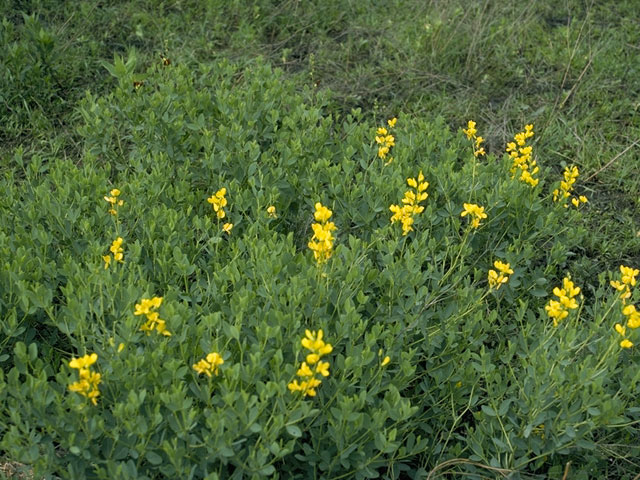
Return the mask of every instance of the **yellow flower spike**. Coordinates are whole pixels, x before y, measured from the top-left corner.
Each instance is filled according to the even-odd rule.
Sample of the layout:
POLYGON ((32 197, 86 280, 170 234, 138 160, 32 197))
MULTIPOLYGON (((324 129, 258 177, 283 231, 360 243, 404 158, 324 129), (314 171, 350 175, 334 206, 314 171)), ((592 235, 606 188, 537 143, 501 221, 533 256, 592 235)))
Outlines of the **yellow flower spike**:
POLYGON ((578 304, 574 297, 580 293, 580 287, 576 287, 569 277, 565 277, 563 280, 563 288, 556 287, 552 290, 554 294, 559 300, 550 300, 545 307, 548 316, 552 318, 555 326, 557 326, 559 321, 567 317, 569 313, 569 310, 578 308, 578 304))
POLYGON ((306 361, 302 362, 300 367, 295 374, 303 380, 299 384, 297 379, 287 385, 292 393, 298 391, 302 392, 304 396, 315 396, 317 387, 321 384, 321 380, 316 376, 319 375, 325 377, 329 376, 329 362, 325 361, 320 361, 320 358, 332 351, 332 346, 324 342, 323 337, 323 332, 320 328, 317 332, 306 329, 305 335, 301 340, 302 346, 312 352, 306 356, 306 361), (312 369, 310 365, 314 366, 312 369))
POLYGON ((90 368, 97 360, 98 358, 97 354, 93 353, 79 358, 73 358, 69 363, 70 368, 79 369, 78 374, 79 381, 71 383, 68 388, 72 392, 78 393, 91 400, 94 405, 97 405, 97 398, 100 394, 98 386, 101 382, 101 374, 96 372, 92 372, 90 368))
POLYGON ((336 230, 336 225, 332 222, 327 221, 332 215, 332 211, 318 202, 315 205, 314 219, 319 223, 313 223, 311 226, 314 233, 311 239, 308 243, 308 247, 313 251, 315 259, 319 265, 327 261, 332 256, 333 252, 334 236, 330 233, 336 230))
MULTIPOLYGON (((520 171, 519 180, 528 184, 534 188, 540 180, 534 177, 539 171, 535 160, 533 160, 532 149, 531 145, 526 145, 527 140, 533 136, 533 125, 527 125, 524 132, 517 133, 514 137, 514 142, 507 143, 506 150, 512 160, 512 165, 509 172, 514 179, 519 169, 520 171)), ((559 198, 559 192, 554 190, 554 199, 559 198)))

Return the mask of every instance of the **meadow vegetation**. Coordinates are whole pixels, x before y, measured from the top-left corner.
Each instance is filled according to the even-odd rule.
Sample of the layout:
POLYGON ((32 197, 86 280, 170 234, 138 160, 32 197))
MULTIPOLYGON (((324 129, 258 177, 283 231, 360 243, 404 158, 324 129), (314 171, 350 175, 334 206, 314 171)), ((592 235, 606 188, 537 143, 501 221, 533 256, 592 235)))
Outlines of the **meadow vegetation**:
POLYGON ((639 171, 640 14, 634 1, 494 2, 391 0, 385 3, 212 0, 101 2, 92 1, 14 0, 0 7, 0 402, 0 475, 12 478, 124 479, 155 478, 444 478, 455 475, 485 478, 635 478, 640 469, 639 355, 640 179, 639 171))

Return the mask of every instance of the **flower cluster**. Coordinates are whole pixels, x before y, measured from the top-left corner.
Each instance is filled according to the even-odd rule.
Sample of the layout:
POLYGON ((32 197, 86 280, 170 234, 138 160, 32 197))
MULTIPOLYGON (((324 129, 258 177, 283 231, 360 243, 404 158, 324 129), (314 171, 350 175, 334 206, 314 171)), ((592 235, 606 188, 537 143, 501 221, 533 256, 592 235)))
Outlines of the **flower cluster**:
MULTIPOLYGON (((578 169, 576 166, 566 167, 563 174, 564 178, 559 187, 553 191, 553 198, 554 202, 563 202, 565 208, 568 207, 568 203, 564 203, 566 199, 570 197, 574 187, 573 187, 579 175, 578 169)), ((587 198, 583 195, 571 198, 571 203, 577 208, 582 203, 587 203, 587 198)))
POLYGON ((104 200, 108 202, 111 208, 107 211, 112 215, 117 215, 117 207, 124 205, 124 201, 118 199, 121 193, 119 189, 113 189, 109 192, 109 196, 104 196, 104 200))
POLYGON ((392 204, 389 208, 393 215, 390 220, 392 224, 398 221, 402 224, 403 235, 407 235, 411 231, 413 231, 414 216, 424 211, 424 206, 418 205, 423 201, 427 199, 428 195, 426 191, 430 183, 424 181, 424 177, 421 170, 417 178, 407 178, 407 184, 415 190, 406 190, 402 200, 403 206, 392 204))
POLYGON ((166 328, 165 321, 159 318, 159 313, 154 311, 162 305, 162 297, 154 297, 151 299, 142 298, 140 303, 135 305, 134 315, 146 315, 147 321, 141 326, 141 330, 146 332, 147 336, 155 329, 160 334, 167 336, 171 336, 171 333, 166 328))
POLYGON ((297 372, 297 376, 304 380, 299 383, 297 379, 287 385, 292 393, 298 391, 302 392, 304 396, 315 396, 317 387, 321 384, 321 379, 317 376, 327 377, 329 374, 329 362, 321 361, 322 357, 330 353, 333 349, 332 345, 328 344, 323 341, 323 332, 320 328, 318 332, 306 330, 305 336, 301 341, 302 346, 311 352, 307 355, 305 360, 297 372))
MULTIPOLYGON (((391 148, 395 146, 395 137, 384 127, 377 128, 375 140, 378 145, 378 157, 386 161, 385 165, 389 164, 393 161, 393 157, 386 158, 390 152, 391 148)), ((387 122, 390 129, 394 128, 398 119, 394 117, 387 122)))
POLYGON ((475 157, 485 155, 485 149, 481 146, 484 141, 484 138, 480 136, 476 136, 477 131, 475 127, 477 123, 469 119, 467 129, 463 129, 463 133, 467 136, 467 139, 472 140, 473 151, 475 157))
POLYGON ((112 259, 111 253, 113 256, 113 260, 120 263, 124 263, 123 256, 123 250, 122 246, 123 240, 120 236, 117 239, 113 241, 111 246, 109 250, 110 250, 111 254, 106 255, 102 257, 105 263, 104 268, 108 269, 111 263, 112 259))
POLYGON ((559 300, 549 300, 549 301, 545 308, 549 317, 553 318, 554 327, 557 327, 559 321, 567 317, 570 310, 578 308, 578 304, 575 298, 580 292, 580 287, 575 287, 573 282, 567 276, 563 280, 563 288, 556 287, 552 290, 554 294, 559 300))
POLYGON ((488 272, 488 277, 489 287, 492 288, 498 289, 504 284, 508 282, 509 276, 515 272, 510 268, 510 263, 504 263, 498 260, 493 263, 496 270, 490 269, 488 272))
POLYGON ((320 264, 326 262, 331 256, 333 252, 334 238, 332 232, 336 230, 336 225, 332 222, 328 221, 333 212, 319 202, 315 203, 314 217, 317 223, 312 223, 313 235, 311 240, 307 246, 313 251, 316 261, 320 264))
POLYGON ((98 386, 101 382, 101 374, 96 372, 92 372, 90 367, 97 361, 98 357, 96 353, 94 353, 78 358, 73 358, 69 363, 69 367, 78 370, 79 380, 68 386, 70 391, 79 393, 87 398, 89 398, 94 405, 97 405, 97 398, 100 394, 98 386))
POLYGON ((538 184, 539 179, 533 177, 540 171, 532 155, 532 147, 526 144, 527 140, 534 136, 533 125, 525 125, 525 131, 517 133, 514 137, 515 141, 507 144, 506 150, 513 162, 510 171, 513 179, 518 171, 520 171, 520 180, 534 187, 538 184))
POLYGON ((207 355, 206 358, 202 359, 192 366, 195 371, 199 374, 205 374, 209 377, 211 377, 213 373, 217 376, 219 373, 219 366, 223 364, 224 360, 220 354, 216 352, 212 352, 207 355))
POLYGON ((627 327, 634 329, 640 327, 640 313, 633 304, 626 305, 626 301, 631 297, 631 288, 637 284, 636 277, 640 274, 640 270, 620 265, 620 269, 621 275, 619 280, 609 282, 614 288, 620 292, 620 298, 623 304, 622 313, 626 319, 624 326, 618 323, 615 326, 616 332, 623 337, 620 343, 620 347, 625 348, 630 348, 634 345, 627 337, 627 327))
POLYGON ((226 193, 226 188, 223 187, 219 190, 213 195, 207 199, 208 203, 212 204, 214 210, 216 214, 218 219, 223 219, 226 215, 224 208, 227 204, 226 193))
POLYGON ((634 287, 636 284, 636 277, 640 274, 640 270, 625 266, 621 265, 620 268, 621 275, 620 280, 611 280, 610 285, 620 292, 621 292, 620 297, 622 299, 623 305, 631 296, 631 287, 634 287))
POLYGON ((479 228, 481 220, 487 218, 487 215, 484 211, 484 207, 481 207, 475 204, 463 203, 464 210, 460 213, 462 217, 469 215, 472 217, 471 223, 471 227, 475 229, 479 228))

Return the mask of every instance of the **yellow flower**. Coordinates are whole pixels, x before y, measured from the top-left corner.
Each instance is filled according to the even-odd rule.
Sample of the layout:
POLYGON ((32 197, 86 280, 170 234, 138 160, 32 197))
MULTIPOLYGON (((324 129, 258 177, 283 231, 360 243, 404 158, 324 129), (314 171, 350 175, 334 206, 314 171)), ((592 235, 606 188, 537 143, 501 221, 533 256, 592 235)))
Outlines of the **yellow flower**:
POLYGON ((79 380, 69 385, 69 390, 73 392, 78 393, 90 399, 93 404, 97 406, 97 398, 100 394, 98 386, 101 382, 101 374, 96 372, 92 372, 90 368, 97 360, 98 358, 97 354, 93 353, 79 358, 73 358, 69 363, 70 367, 79 370, 78 374, 79 380))
POLYGON ((98 357, 97 353, 92 353, 79 358, 73 358, 69 363, 69 367, 76 369, 81 369, 86 368, 92 365, 97 361, 98 357))
POLYGON ((315 373, 318 373, 325 377, 329 376, 329 362, 327 362, 319 361, 316 367, 315 373))
POLYGON ((154 330, 165 336, 171 336, 171 333, 167 330, 165 321, 159 318, 159 313, 155 312, 154 310, 160 307, 162 303, 162 297, 154 297, 151 299, 147 299, 143 298, 140 303, 135 305, 134 315, 144 315, 147 317, 147 321, 139 328, 148 335, 154 330))
POLYGON ((510 268, 510 264, 508 263, 504 263, 498 260, 497 259, 494 263, 494 267, 504 274, 509 275, 514 273, 514 271, 510 268))
POLYGON ((390 358, 389 356, 385 356, 381 363, 382 368, 390 363, 390 358))
POLYGON ((533 125, 526 125, 524 132, 517 133, 514 137, 514 141, 507 144, 506 150, 512 160, 512 165, 510 171, 513 179, 516 175, 517 171, 520 170, 520 180, 534 187, 539 183, 539 179, 534 177, 539 171, 532 154, 532 147, 526 145, 527 139, 531 138, 534 134, 533 129, 533 125))
POLYGON ((492 270, 492 269, 488 271, 488 279, 489 287, 492 288, 499 289, 503 284, 507 283, 508 279, 509 279, 508 275, 513 273, 513 271, 510 267, 509 263, 504 263, 498 260, 494 261, 494 267, 499 271, 492 270))
POLYGON ((102 257, 105 263, 104 268, 107 269, 109 268, 111 261, 111 256, 109 255, 107 255, 102 257))
POLYGON ((231 223, 225 223, 223 226, 223 231, 230 235, 231 231, 233 227, 233 224, 231 223))
POLYGON ((302 362, 301 366, 295 374, 303 380, 300 384, 297 379, 287 385, 291 392, 301 391, 304 396, 315 396, 317 387, 321 384, 321 380, 315 376, 320 374, 323 378, 329 376, 329 362, 324 361, 320 361, 320 358, 330 353, 333 348, 330 344, 325 343, 323 339, 323 332, 320 328, 317 332, 306 329, 305 336, 301 341, 302 346, 312 352, 306 356, 306 362, 302 362), (308 365, 315 365, 314 370, 308 365))
POLYGON ((569 277, 565 277, 563 280, 563 288, 556 287, 552 290, 554 294, 559 300, 549 300, 548 304, 544 307, 547 313, 553 320, 555 326, 557 326, 559 321, 567 317, 570 309, 575 309, 579 306, 574 297, 580 293, 580 287, 576 287, 569 277))
POLYGON ((276 210, 275 206, 272 205, 267 208, 267 212, 270 218, 277 218, 276 210))
POLYGON ((314 214, 314 217, 317 222, 326 222, 332 215, 332 211, 330 210, 319 202, 318 201, 315 205, 316 210, 314 214))
POLYGON ((627 326, 633 329, 640 327, 640 312, 637 311, 634 305, 628 305, 622 309, 622 313, 627 317, 627 326))
POLYGON ((480 225, 480 221, 487 218, 487 214, 484 212, 484 207, 481 207, 475 204, 463 203, 464 210, 460 213, 462 217, 469 215, 473 217, 471 223, 472 228, 478 228, 480 225))
POLYGON ((333 250, 334 238, 331 232, 336 230, 336 225, 332 222, 327 221, 332 216, 332 212, 328 208, 323 206, 319 201, 315 205, 315 210, 314 217, 316 221, 322 223, 314 223, 311 225, 314 233, 310 242, 308 242, 308 246, 314 253, 314 257, 319 264, 326 262, 332 256, 333 250))
POLYGON ((110 196, 105 196, 104 199, 106 201, 110 204, 110 208, 108 212, 113 215, 117 215, 116 207, 124 205, 124 201, 117 198, 121 193, 119 189, 112 189, 110 192, 110 196))
POLYGON ((313 372, 310 368, 306 363, 307 362, 303 362, 299 370, 298 370, 296 374, 301 377, 311 377, 313 376, 313 372))
POLYGON ((636 276, 640 275, 640 270, 625 266, 621 265, 620 267, 621 275, 621 279, 624 284, 632 286, 636 286, 636 276))
POLYGON ((627 339, 625 339, 620 342, 620 347, 623 348, 630 348, 634 346, 634 344, 630 341, 627 339))
POLYGON ((225 196, 227 192, 225 186, 224 188, 219 189, 216 193, 207 199, 208 203, 211 203, 215 213, 216 213, 218 219, 222 219, 226 216, 225 212, 223 208, 227 205, 227 200, 225 196))
POLYGON ((622 324, 617 323, 615 326, 615 328, 616 332, 620 334, 621 336, 625 336, 626 332, 626 328, 621 325, 622 324))
POLYGON ((475 129, 476 123, 477 122, 470 120, 468 122, 468 127, 467 129, 463 129, 463 133, 466 135, 469 140, 473 138, 477 132, 476 127, 475 129))
POLYGON ((219 353, 215 352, 211 352, 205 357, 207 358, 202 359, 191 367, 199 374, 205 374, 209 377, 211 377, 213 373, 217 376, 219 373, 219 366, 223 364, 224 361, 219 353))
POLYGON ((408 185, 416 190, 414 191, 410 190, 406 191, 402 200, 403 206, 392 205, 388 208, 395 214, 390 219, 392 224, 398 221, 402 224, 403 235, 407 235, 411 231, 413 231, 414 216, 424 211, 424 207, 418 204, 427 199, 428 194, 425 190, 429 187, 429 183, 424 181, 424 176, 421 170, 417 178, 409 178, 406 180, 408 185))

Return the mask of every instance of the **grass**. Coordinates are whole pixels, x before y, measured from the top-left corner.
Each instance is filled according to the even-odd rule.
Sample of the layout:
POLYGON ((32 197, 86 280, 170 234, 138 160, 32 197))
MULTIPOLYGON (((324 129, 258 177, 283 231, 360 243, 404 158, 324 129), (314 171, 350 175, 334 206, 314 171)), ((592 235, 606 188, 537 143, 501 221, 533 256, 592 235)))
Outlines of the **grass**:
MULTIPOLYGON (((305 3, 297 1, 209 1, 197 0, 108 2, 43 0, 30 2, 15 0, 0 8, 0 173, 19 148, 27 159, 36 154, 44 158, 64 157, 81 164, 83 147, 76 132, 80 120, 77 107, 87 91, 101 95, 116 86, 103 64, 134 49, 143 65, 152 64, 163 54, 176 64, 195 65, 224 58, 248 66, 259 56, 281 69, 303 89, 324 91, 328 99, 325 114, 339 117, 359 108, 365 117, 380 120, 398 114, 428 118, 442 115, 453 129, 460 128, 474 118, 490 152, 499 154, 508 140, 528 122, 536 125, 535 151, 542 168, 559 177, 565 165, 575 164, 580 168, 579 190, 590 198, 584 221, 591 234, 582 246, 581 276, 594 278, 599 271, 616 269, 619 264, 640 265, 640 29, 640 12, 635 1, 539 1, 530 3, 398 0, 372 4, 348 0, 305 3)), ((622 453, 612 461, 614 476, 630 468, 622 453)))

